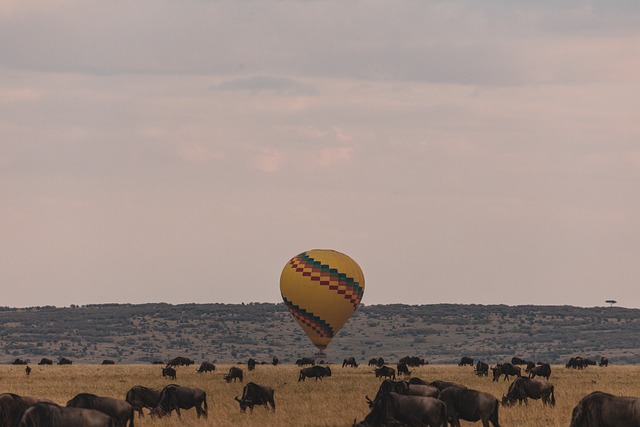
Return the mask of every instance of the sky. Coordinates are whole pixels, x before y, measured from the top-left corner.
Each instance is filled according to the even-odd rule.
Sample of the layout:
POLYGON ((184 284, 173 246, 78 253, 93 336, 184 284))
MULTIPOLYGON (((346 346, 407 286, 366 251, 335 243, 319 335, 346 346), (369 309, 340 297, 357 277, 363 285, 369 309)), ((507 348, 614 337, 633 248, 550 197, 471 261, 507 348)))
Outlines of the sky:
POLYGON ((612 298, 621 306, 640 308, 640 3, 634 0, 490 1, 140 0, 128 1, 66 0, 2 0, 0 12, 0 307, 109 303, 205 303, 280 302, 279 273, 290 258, 308 249, 331 248, 350 255, 365 274, 364 304, 522 304, 600 306, 612 298))

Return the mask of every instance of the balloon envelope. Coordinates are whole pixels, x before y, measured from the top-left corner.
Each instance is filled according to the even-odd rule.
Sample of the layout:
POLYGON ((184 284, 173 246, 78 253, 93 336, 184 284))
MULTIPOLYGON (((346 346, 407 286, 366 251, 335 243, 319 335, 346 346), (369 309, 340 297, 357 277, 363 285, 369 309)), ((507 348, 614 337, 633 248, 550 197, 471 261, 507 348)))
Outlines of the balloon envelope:
POLYGON ((364 290, 364 276, 361 269, 355 261, 348 256, 334 250, 314 249, 300 254, 291 259, 282 270, 280 281, 280 288, 283 301, 298 323, 309 337, 313 344, 321 350, 324 350, 358 306, 362 298, 364 290))

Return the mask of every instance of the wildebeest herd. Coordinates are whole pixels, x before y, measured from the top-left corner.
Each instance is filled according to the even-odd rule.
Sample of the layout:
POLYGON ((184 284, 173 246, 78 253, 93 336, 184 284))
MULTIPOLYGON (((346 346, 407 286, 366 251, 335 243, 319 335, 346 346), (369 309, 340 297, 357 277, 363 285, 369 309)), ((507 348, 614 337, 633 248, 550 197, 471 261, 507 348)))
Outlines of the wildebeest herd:
MULTIPOLYGON (((504 380, 510 382, 501 399, 489 393, 471 388, 463 384, 440 380, 427 381, 411 375, 409 368, 428 364, 423 359, 405 358, 398 361, 395 369, 376 358, 370 369, 381 382, 372 400, 367 394, 363 399, 371 410, 361 421, 353 420, 353 426, 426 426, 433 427, 460 426, 460 421, 481 422, 484 427, 500 427, 500 406, 527 405, 529 399, 540 400, 544 406, 554 406, 556 402, 555 387, 549 381, 552 374, 550 365, 546 363, 534 363, 518 358, 492 366, 465 356, 459 366, 472 365, 474 375, 487 376, 489 371, 493 372, 493 381, 504 380)), ((194 409, 198 418, 207 418, 209 411, 206 392, 196 387, 186 387, 176 384, 169 384, 159 388, 137 385, 130 388, 122 399, 85 393, 78 394, 63 406, 45 399, 6 393, 0 395, 0 426, 41 427, 110 426, 133 427, 136 412, 140 418, 145 416, 145 409, 150 417, 169 417, 174 411, 180 419, 182 410, 194 409)), ((570 427, 589 427, 640 426, 640 400, 630 397, 618 397, 604 392, 593 392, 582 399, 573 409, 570 427)), ((275 393, 273 385, 265 385, 249 382, 244 386, 241 394, 233 397, 243 412, 260 404, 275 412, 275 393)), ((303 358, 298 361, 299 371, 298 382, 310 379, 321 381, 331 376, 331 366, 315 365, 315 360, 303 358)), ((192 366, 193 361, 185 358, 182 363, 174 358, 162 368, 162 375, 166 376, 167 370, 174 370, 171 378, 176 379, 176 366, 192 366)), ((223 377, 226 382, 244 381, 243 369, 233 365, 223 377)), ((200 373, 215 372, 216 365, 204 361, 196 371, 200 373)), ((344 359, 343 368, 358 367, 357 359, 352 357, 344 359)), ((257 363, 252 359, 246 364, 249 370, 255 369, 257 363)), ((567 368, 583 369, 591 363, 578 367, 567 362, 567 368)), ((608 360, 603 357, 599 366, 608 366, 608 360)))

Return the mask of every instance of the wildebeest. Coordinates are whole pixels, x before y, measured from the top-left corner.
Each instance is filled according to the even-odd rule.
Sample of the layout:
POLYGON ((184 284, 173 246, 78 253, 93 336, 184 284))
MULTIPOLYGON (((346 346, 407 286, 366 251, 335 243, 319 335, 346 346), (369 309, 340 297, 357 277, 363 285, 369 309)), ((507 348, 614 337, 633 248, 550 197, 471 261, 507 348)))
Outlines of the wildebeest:
POLYGON ((399 363, 405 363, 409 367, 417 367, 428 364, 428 361, 426 361, 422 358, 421 358, 414 356, 405 356, 399 360, 399 363))
POLYGON ((595 391, 582 398, 573 410, 571 420, 570 427, 633 427, 640 426, 640 399, 633 397, 621 397, 599 391, 595 391))
POLYGON ((27 408, 36 403, 41 402, 50 402, 50 401, 29 396, 22 396, 11 393, 0 394, 0 426, 11 427, 17 426, 23 413, 25 412, 27 408))
POLYGON ((31 366, 26 366, 25 371, 26 375, 29 376, 32 370, 30 367, 31 366))
POLYGON ((127 401, 110 397, 104 397, 86 393, 80 393, 67 402, 66 406, 71 407, 89 409, 93 409, 104 413, 114 419, 116 423, 116 427, 126 427, 128 422, 130 427, 134 427, 134 411, 132 406, 127 401))
POLYGON ((125 399, 139 414, 140 418, 144 416, 142 408, 152 409, 158 406, 162 390, 163 389, 157 389, 140 386, 134 386, 127 391, 125 399))
POLYGON ((355 358, 354 357, 350 357, 343 360, 343 362, 342 367, 349 366, 355 368, 359 367, 358 366, 358 364, 355 358))
POLYGON ((227 383, 230 383, 233 379, 234 383, 238 378, 242 383, 243 381, 243 371, 241 368, 235 367, 231 367, 229 370, 228 374, 223 377, 227 383))
POLYGON ((516 365, 527 365, 528 362, 525 360, 519 357, 515 357, 515 355, 511 360, 511 364, 516 365))
POLYGON ((379 367, 383 366, 385 362, 383 358, 381 357, 379 358, 371 358, 368 363, 368 366, 377 366, 379 367))
POLYGON ((476 364, 476 366, 474 372, 477 376, 488 376, 489 366, 488 364, 478 360, 476 364))
POLYGON ((499 400, 489 393, 456 387, 448 387, 441 391, 439 397, 446 405, 447 417, 452 427, 460 427, 460 419, 473 422, 482 421, 483 427, 488 427, 490 421, 494 427, 499 427, 498 412, 499 414, 499 400))
POLYGON ((381 378, 379 379, 388 378, 392 380, 395 380, 396 374, 395 369, 385 365, 385 366, 380 367, 375 369, 374 371, 376 378, 381 378))
POLYGON ((566 365, 565 365, 567 368, 580 369, 586 368, 588 366, 586 362, 582 357, 578 356, 579 357, 574 357, 570 358, 566 365))
POLYGON ((508 389, 507 394, 502 396, 502 404, 506 406, 513 405, 517 400, 520 404, 524 401, 527 405, 527 399, 530 398, 536 400, 541 398, 544 405, 550 404, 552 406, 556 404, 554 392, 554 386, 545 380, 537 380, 524 377, 519 377, 512 383, 508 389))
POLYGON ((310 367, 301 369, 299 375, 298 381, 305 381, 305 378, 316 378, 316 382, 319 378, 321 380, 325 377, 331 377, 331 371, 330 367, 325 367, 317 365, 310 367))
POLYGON ((185 366, 189 366, 195 363, 194 361, 188 358, 180 356, 176 357, 176 358, 172 359, 168 362, 166 366, 169 367, 185 366))
POLYGON ((604 357, 602 357, 600 361, 599 366, 603 367, 607 367, 609 362, 608 358, 604 357))
POLYGON ((448 381, 436 380, 429 382, 427 382, 418 378, 412 378, 409 380, 409 384, 423 384, 432 386, 436 388, 440 391, 444 390, 445 388, 452 387, 467 388, 466 386, 448 381))
POLYGON ((279 362, 279 361, 278 357, 274 356, 273 356, 272 360, 272 364, 273 366, 277 366, 279 362))
POLYGON ((215 371, 216 367, 213 363, 204 361, 206 362, 202 362, 200 366, 196 371, 198 373, 208 372, 212 372, 215 371))
POLYGON ((106 359, 102 361, 102 365, 111 365, 115 364, 114 360, 106 359))
POLYGON ((546 364, 537 365, 532 368, 528 371, 529 375, 530 378, 534 378, 537 376, 543 377, 549 380, 551 373, 551 367, 550 365, 545 363, 546 364))
POLYGON ((39 402, 26 409, 22 416, 18 425, 20 427, 116 427, 116 421, 109 416, 97 410, 71 407, 63 407, 53 403, 39 402))
POLYGON ((28 363, 28 361, 18 358, 17 358, 11 363, 14 365, 27 365, 28 363))
POLYGON ((191 409, 195 406, 198 418, 203 417, 208 418, 208 408, 206 394, 204 391, 198 388, 183 387, 178 385, 172 384, 163 388, 157 408, 152 408, 151 415, 160 417, 170 415, 174 409, 180 418, 180 409, 191 409))
POLYGON ((172 380, 175 380, 176 378, 176 371, 174 368, 170 367, 164 367, 166 368, 162 368, 162 376, 164 377, 168 377, 172 380))
POLYGON ((256 361, 252 358, 249 358, 247 362, 247 368, 249 371, 253 371, 254 370, 256 365, 256 361))
POLYGON ((463 357, 462 357, 458 365, 459 366, 464 366, 466 365, 473 366, 474 362, 473 358, 472 358, 465 356, 463 357))
POLYGON ((72 361, 70 359, 63 357, 59 360, 58 365, 71 365, 72 363, 72 361))
POLYGON ((375 401, 381 396, 386 393, 393 392, 403 395, 408 395, 428 397, 437 397, 440 391, 434 386, 423 384, 411 384, 405 381, 394 381, 387 379, 382 381, 373 401, 367 396, 365 397, 370 408, 372 408, 375 401))
POLYGON ((411 371, 409 371, 407 364, 404 362, 400 362, 402 363, 397 364, 396 368, 397 370, 397 374, 400 375, 407 375, 407 376, 411 375, 411 371))
POLYGON ((504 363, 502 364, 498 364, 492 368, 493 374, 493 381, 498 381, 501 375, 504 375, 504 380, 509 380, 509 375, 514 376, 521 377, 521 369, 519 366, 515 366, 509 363, 504 363))
POLYGON ((38 364, 39 365, 53 365, 53 361, 50 359, 46 358, 42 358, 38 364))
POLYGON ((240 409, 244 412, 248 406, 252 414, 255 405, 265 405, 265 408, 269 409, 269 404, 275 412, 274 392, 273 388, 250 382, 244 386, 241 399, 237 395, 235 398, 239 403, 240 409))
POLYGON ((403 395, 393 392, 382 394, 375 402, 370 412, 360 423, 354 423, 354 427, 401 426, 420 426, 437 427, 446 426, 446 410, 444 402, 432 397, 403 395))
POLYGON ((315 359, 306 357, 302 357, 304 358, 297 359, 295 363, 298 366, 315 365, 315 359))

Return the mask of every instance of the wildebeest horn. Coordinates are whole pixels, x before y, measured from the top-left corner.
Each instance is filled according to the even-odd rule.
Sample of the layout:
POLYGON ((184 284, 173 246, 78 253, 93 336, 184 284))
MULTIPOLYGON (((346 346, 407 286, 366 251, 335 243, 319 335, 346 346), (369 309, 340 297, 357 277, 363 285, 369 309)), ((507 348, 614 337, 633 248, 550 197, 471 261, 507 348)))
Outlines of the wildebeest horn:
POLYGON ((235 401, 236 399, 239 403, 241 401, 237 395, 235 398, 235 401))
POLYGON ((368 396, 368 395, 365 396, 367 403, 372 403, 372 401, 368 396))

